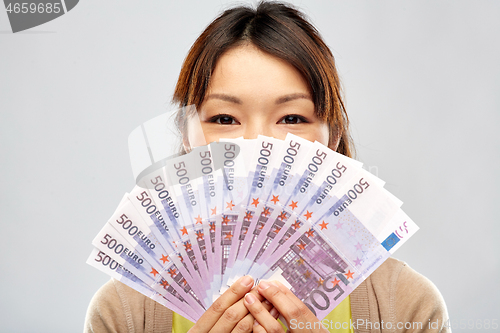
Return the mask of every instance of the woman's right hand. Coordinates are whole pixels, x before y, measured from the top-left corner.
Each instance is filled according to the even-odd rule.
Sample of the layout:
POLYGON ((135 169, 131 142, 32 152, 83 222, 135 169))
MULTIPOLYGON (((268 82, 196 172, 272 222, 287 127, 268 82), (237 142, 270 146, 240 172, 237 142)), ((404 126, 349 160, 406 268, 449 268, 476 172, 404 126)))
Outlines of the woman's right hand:
POLYGON ((261 281, 257 289, 258 291, 266 300, 274 305, 274 309, 270 312, 265 310, 264 304, 260 302, 251 294, 245 296, 245 305, 256 319, 259 324, 254 327, 254 332, 285 332, 276 319, 276 313, 282 314, 288 325, 290 332, 328 333, 328 330, 323 325, 321 321, 313 314, 309 308, 284 285, 276 281, 271 282, 267 281, 261 281))
MULTIPOLYGON (((189 333, 199 333, 214 332, 218 333, 229 332, 251 332, 255 321, 253 317, 249 312, 243 301, 244 296, 249 292, 257 297, 261 302, 265 299, 258 293, 257 289, 252 290, 255 281, 249 276, 244 276, 235 282, 224 294, 220 296, 200 318, 190 330, 189 333)), ((262 304, 269 311, 273 306, 268 302, 263 302, 262 304)))

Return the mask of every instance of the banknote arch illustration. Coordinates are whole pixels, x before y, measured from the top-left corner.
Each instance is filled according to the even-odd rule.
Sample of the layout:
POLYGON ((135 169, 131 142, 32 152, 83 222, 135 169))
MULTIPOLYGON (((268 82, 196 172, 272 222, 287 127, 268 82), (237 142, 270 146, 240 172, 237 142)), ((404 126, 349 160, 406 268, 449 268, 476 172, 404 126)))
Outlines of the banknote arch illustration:
POLYGON ((4 0, 4 3, 11 27, 13 33, 24 31, 51 21, 69 12, 78 4, 79 0, 39 0, 35 1, 19 0, 4 0))

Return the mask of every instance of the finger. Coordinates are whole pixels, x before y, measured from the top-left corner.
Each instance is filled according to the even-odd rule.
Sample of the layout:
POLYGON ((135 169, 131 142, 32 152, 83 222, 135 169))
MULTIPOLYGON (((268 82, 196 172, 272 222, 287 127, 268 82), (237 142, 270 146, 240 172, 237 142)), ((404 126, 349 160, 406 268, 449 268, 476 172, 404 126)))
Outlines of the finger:
MULTIPOLYGON (((258 331, 259 321, 255 320, 251 313, 248 313, 243 319, 238 322, 232 331, 235 333, 252 332, 258 331)), ((262 306, 268 311, 270 311, 271 315, 276 319, 278 318, 279 314, 278 312, 269 301, 264 299, 255 289, 246 295, 252 295, 252 297, 257 297, 258 301, 262 302, 262 306)), ((261 332, 267 332, 262 326, 260 328, 261 332)))
POLYGON ((218 298, 200 318, 192 328, 192 332, 201 333, 209 332, 212 328, 219 320, 227 310, 243 297, 246 293, 252 289, 255 280, 249 276, 244 276, 231 285, 231 287, 218 298))
POLYGON ((262 302, 256 297, 252 293, 248 293, 244 299, 244 303, 247 308, 255 319, 257 324, 255 324, 254 328, 254 332, 283 332, 281 325, 277 320, 279 314, 278 310, 274 307, 269 311, 268 305, 266 308, 266 304, 262 302))
MULTIPOLYGON (((244 311, 247 313, 245 317, 239 321, 233 329, 232 332, 238 333, 249 332, 253 332, 255 325, 255 320, 253 316, 249 313, 247 308, 243 304, 244 311)), ((252 290, 249 294, 254 294, 251 296, 256 297, 260 301, 261 301, 264 308, 269 311, 273 308, 272 304, 268 301, 264 299, 261 295, 259 295, 257 290, 252 290)), ((214 332, 219 328, 214 327, 214 332)))
MULTIPOLYGON (((309 308, 283 284, 277 281, 272 281, 271 284, 279 289, 281 293, 285 294, 287 301, 296 306, 290 308, 292 311, 288 312, 285 310, 281 313, 290 326, 291 320, 295 320, 295 323, 313 323, 313 327, 317 328, 317 332, 328 332, 328 330, 321 323, 321 322, 309 308), (294 314, 293 311, 298 311, 296 312, 300 314, 294 314), (296 307, 299 310, 295 310, 296 307)), ((288 309, 288 307, 285 308, 288 309)))
POLYGON ((271 281, 271 285, 272 284, 279 288, 281 292, 282 292, 291 300, 295 303, 297 304, 297 302, 303 302, 294 294, 284 285, 278 281, 271 281))
MULTIPOLYGON (((219 319, 213 326, 210 330, 210 332, 228 332, 234 330, 236 326, 241 325, 237 328, 242 331, 240 332, 245 332, 248 327, 252 328, 253 322, 253 318, 243 320, 248 313, 248 310, 243 303, 243 299, 240 299, 226 310, 219 319)), ((264 300, 263 296, 258 293, 257 289, 255 289, 250 291, 250 292, 261 300, 264 300)))
POLYGON ((267 332, 265 328, 258 323, 258 321, 255 321, 256 324, 254 325, 253 330, 254 333, 270 333, 268 332, 267 332))
POLYGON ((261 300, 262 295, 258 294, 257 295, 257 296, 259 300, 266 309, 266 310, 270 311, 274 306, 269 301, 265 299, 261 300))
POLYGON ((305 304, 283 285, 276 282, 271 283, 267 281, 261 281, 258 287, 258 292, 273 304, 273 305, 289 324, 292 320, 299 321, 307 321, 314 322, 318 320, 305 304))
MULTIPOLYGON (((291 301, 299 306, 304 305, 305 307, 305 304, 294 294, 290 291, 290 289, 278 281, 272 281, 271 283, 279 288, 281 292, 283 292, 291 301)), ((307 308, 306 315, 309 320, 318 321, 317 317, 314 314, 309 308, 307 308)))
MULTIPOLYGON (((239 320, 231 331, 233 333, 245 333, 252 332, 253 330, 253 326, 255 321, 253 316, 249 313, 247 313, 240 321, 239 320)), ((214 327, 213 333, 214 332, 220 332, 219 329, 214 327)))

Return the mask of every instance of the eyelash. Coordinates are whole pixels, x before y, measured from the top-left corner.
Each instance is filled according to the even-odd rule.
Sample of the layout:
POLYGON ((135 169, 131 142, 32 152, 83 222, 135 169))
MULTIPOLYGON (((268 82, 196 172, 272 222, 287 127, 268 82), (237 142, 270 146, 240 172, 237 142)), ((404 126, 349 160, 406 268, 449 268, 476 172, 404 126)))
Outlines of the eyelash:
POLYGON ((294 114, 289 114, 291 115, 287 115, 283 117, 282 117, 278 123, 288 124, 285 122, 284 122, 286 118, 290 117, 297 118, 298 122, 296 123, 291 123, 293 124, 308 123, 307 119, 302 116, 294 114))
MULTIPOLYGON (((239 124, 239 123, 233 116, 226 114, 218 114, 208 119, 208 122, 212 123, 216 123, 220 125, 234 125, 234 123, 239 124), (228 118, 233 122, 230 124, 225 124, 221 123, 221 118, 228 118)), ((308 123, 307 119, 302 116, 294 114, 290 114, 283 117, 277 122, 278 125, 279 123, 286 124, 285 120, 290 117, 297 118, 297 123, 291 123, 293 124, 308 123)))
POLYGON ((233 125, 233 123, 229 124, 225 124, 221 123, 221 119, 224 118, 229 118, 234 122, 238 124, 238 123, 235 118, 227 114, 218 114, 208 119, 208 122, 212 123, 216 123, 222 125, 233 125))

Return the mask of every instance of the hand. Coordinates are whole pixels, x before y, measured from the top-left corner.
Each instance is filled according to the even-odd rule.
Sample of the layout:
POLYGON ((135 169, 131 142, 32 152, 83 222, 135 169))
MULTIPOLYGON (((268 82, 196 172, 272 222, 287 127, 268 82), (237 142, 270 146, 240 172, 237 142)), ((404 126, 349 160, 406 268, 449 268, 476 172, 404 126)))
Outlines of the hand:
MULTIPOLYGON (((243 298, 247 293, 252 295, 261 302, 265 299, 257 292, 257 288, 252 290, 254 280, 249 276, 245 276, 236 281, 224 294, 220 296, 200 318, 190 330, 191 333, 222 332, 251 332, 255 321, 253 317, 243 303, 243 298)), ((262 306, 266 311, 271 310, 272 305, 263 301, 262 306)))
POLYGON ((257 288, 259 294, 260 294, 275 307, 269 313, 263 303, 252 293, 245 294, 245 300, 244 304, 259 324, 254 326, 254 332, 284 332, 282 327, 276 319, 280 313, 285 319, 291 332, 328 332, 317 318, 302 301, 295 296, 292 292, 281 283, 273 281, 274 282, 261 281, 257 288))

